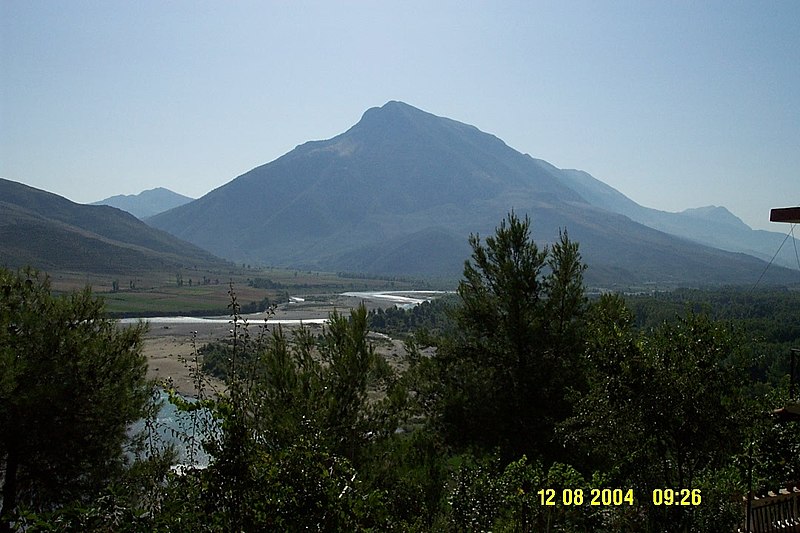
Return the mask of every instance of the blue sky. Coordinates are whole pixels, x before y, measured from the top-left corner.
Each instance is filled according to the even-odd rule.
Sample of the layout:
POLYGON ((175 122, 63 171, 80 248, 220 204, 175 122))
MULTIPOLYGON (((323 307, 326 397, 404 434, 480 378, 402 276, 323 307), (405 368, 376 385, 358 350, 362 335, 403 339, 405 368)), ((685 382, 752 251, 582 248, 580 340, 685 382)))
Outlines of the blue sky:
POLYGON ((677 1, 431 2, 199 2, 31 1, 1 0, 0 5, 0 175, 83 202, 164 186, 195 198, 309 140, 329 138, 348 129, 369 108, 398 99, 435 114, 470 123, 503 139, 509 146, 562 167, 583 169, 645 206, 674 211, 706 205, 724 205, 750 225, 785 232, 787 228, 767 222, 770 207, 800 205, 800 2, 677 1))

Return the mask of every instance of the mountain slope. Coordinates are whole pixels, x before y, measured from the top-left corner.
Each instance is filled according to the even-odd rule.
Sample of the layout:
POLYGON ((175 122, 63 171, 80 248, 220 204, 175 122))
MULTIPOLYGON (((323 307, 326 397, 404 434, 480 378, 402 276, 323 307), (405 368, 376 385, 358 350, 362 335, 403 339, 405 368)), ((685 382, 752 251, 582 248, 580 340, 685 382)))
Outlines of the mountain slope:
POLYGON ((132 214, 139 219, 143 219, 185 204, 193 200, 192 198, 176 193, 163 187, 147 190, 135 195, 116 195, 94 203, 89 205, 105 205, 118 208, 128 212, 132 214))
POLYGON ((92 206, 77 204, 59 196, 8 180, 0 179, 0 264, 10 267, 32 266, 42 269, 63 269, 105 273, 120 273, 136 270, 173 268, 179 265, 201 264, 222 266, 224 262, 204 250, 175 238, 167 233, 150 227, 126 212, 107 206, 92 206))
MULTIPOLYGON (((147 222, 227 258, 284 266, 394 274, 458 276, 469 253, 467 238, 470 233, 490 234, 510 210, 532 217, 535 239, 551 243, 563 227, 580 243, 590 267, 589 278, 602 283, 636 283, 655 281, 679 283, 754 282, 765 264, 751 257, 719 251, 662 233, 614 212, 593 205, 559 177, 560 169, 511 149, 499 139, 468 125, 433 115, 399 102, 368 110, 354 127, 330 140, 305 143, 272 162, 256 168, 195 201, 151 218, 147 222)), ((775 270, 768 274, 776 279, 793 279, 792 274, 775 270)))
MULTIPOLYGON (((578 200, 578 195, 534 169, 526 159, 495 138, 463 124, 436 117, 394 101, 379 109, 368 110, 356 126, 331 140, 306 143, 273 162, 257 168, 192 203, 152 218, 150 223, 224 256, 282 262, 324 257, 373 240, 381 241, 427 229, 436 218, 456 219, 456 227, 470 217, 463 212, 500 192, 510 200, 515 194, 526 200, 535 182, 540 198, 568 197, 578 200)), ((479 230, 499 221, 495 215, 476 222, 479 230)), ((453 225, 444 220, 441 226, 453 225)))
POLYGON ((791 242, 784 243, 785 234, 761 230, 754 230, 723 207, 711 206, 689 209, 676 213, 662 211, 641 206, 618 191, 585 172, 574 170, 560 170, 558 175, 561 182, 572 189, 593 205, 614 212, 622 214, 636 221, 658 230, 727 251, 743 253, 769 261, 780 248, 780 252, 775 258, 775 264, 797 269, 797 259, 791 242))

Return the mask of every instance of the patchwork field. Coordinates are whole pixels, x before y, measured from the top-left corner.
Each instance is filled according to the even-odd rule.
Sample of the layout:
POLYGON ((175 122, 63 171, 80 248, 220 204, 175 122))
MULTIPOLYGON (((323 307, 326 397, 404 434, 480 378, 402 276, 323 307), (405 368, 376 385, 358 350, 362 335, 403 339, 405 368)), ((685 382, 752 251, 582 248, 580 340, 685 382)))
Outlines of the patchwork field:
POLYGON ((298 297, 312 304, 317 301, 328 302, 332 296, 349 291, 400 290, 430 288, 427 282, 401 279, 352 277, 342 274, 280 269, 257 269, 234 267, 227 271, 186 269, 180 272, 133 272, 124 277, 64 271, 49 272, 53 289, 58 292, 68 292, 90 286, 95 294, 104 298, 107 311, 114 317, 176 315, 200 316, 212 314, 220 315, 228 313, 231 298, 229 293, 232 288, 243 312, 255 312, 269 305, 289 302, 290 297, 298 297))

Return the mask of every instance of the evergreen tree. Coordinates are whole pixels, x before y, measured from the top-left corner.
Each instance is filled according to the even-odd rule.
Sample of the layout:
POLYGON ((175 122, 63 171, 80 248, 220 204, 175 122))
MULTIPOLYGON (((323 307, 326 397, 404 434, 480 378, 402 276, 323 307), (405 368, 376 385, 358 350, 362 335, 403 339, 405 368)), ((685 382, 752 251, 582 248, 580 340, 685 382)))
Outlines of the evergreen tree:
POLYGON ((530 236, 530 219, 520 219, 512 212, 484 245, 478 236, 471 235, 472 259, 466 263, 458 291, 462 303, 456 312, 456 332, 442 342, 435 360, 435 379, 440 382, 434 416, 448 441, 458 447, 476 445, 489 449, 499 447, 505 459, 543 455, 552 460, 558 455, 560 447, 552 441, 555 424, 570 414, 568 391, 579 384, 577 362, 580 351, 579 325, 585 304, 582 279, 584 269, 576 243, 572 243, 565 232, 553 247, 540 250, 530 236))
POLYGON ((240 309, 231 288, 233 324, 226 369, 226 393, 203 401, 220 421, 220 431, 207 436, 205 445, 213 459, 206 470, 189 472, 179 483, 196 480, 195 490, 172 494, 165 500, 169 509, 193 509, 187 518, 198 521, 188 529, 216 531, 292 531, 310 529, 336 531, 385 530, 383 494, 368 487, 357 473, 364 460, 365 450, 377 440, 391 436, 395 428, 391 393, 384 401, 368 402, 367 388, 378 386, 390 372, 367 340, 367 311, 362 305, 347 317, 334 312, 323 334, 318 338, 302 327, 290 339, 280 326, 251 338, 247 323, 239 316, 240 309))
POLYGON ((141 351, 144 324, 119 329, 115 321, 105 318, 102 300, 94 299, 89 289, 58 297, 52 296, 48 279, 31 270, 15 273, 0 268, 0 466, 2 470, 2 527, 8 531, 10 518, 18 505, 34 510, 50 509, 61 503, 91 498, 123 466, 123 446, 128 425, 142 416, 150 394, 150 387, 146 380, 146 360, 141 351))

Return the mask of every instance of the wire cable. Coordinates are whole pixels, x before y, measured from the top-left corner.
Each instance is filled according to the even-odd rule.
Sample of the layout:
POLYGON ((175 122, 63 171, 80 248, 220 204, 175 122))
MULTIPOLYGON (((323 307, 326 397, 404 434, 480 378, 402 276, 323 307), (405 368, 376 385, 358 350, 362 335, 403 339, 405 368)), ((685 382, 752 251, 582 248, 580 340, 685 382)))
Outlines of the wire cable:
POLYGON ((798 267, 800 270, 800 256, 798 256, 797 249, 796 241, 793 236, 793 230, 795 225, 793 222, 790 227, 789 231, 779 247, 768 263, 756 282, 753 286, 748 292, 748 294, 752 292, 759 284, 779 253, 786 242, 790 236, 792 236, 795 249, 795 253, 798 258, 798 267))

